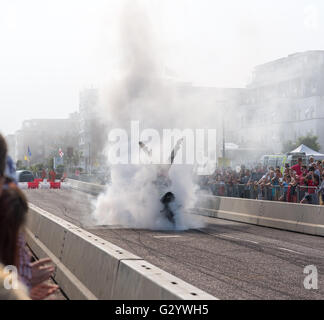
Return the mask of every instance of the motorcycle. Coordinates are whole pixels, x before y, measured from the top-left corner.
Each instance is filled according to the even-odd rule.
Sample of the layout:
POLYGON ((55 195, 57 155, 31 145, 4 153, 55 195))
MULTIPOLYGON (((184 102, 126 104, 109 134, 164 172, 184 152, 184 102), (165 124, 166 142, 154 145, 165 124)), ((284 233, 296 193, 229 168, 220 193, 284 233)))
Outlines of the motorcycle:
MULTIPOLYGON (((157 180, 153 183, 157 185, 157 188, 161 190, 162 198, 161 196, 160 201, 163 205, 163 209, 159 212, 163 213, 166 218, 173 224, 175 224, 175 213, 172 208, 172 203, 174 203, 176 199, 175 195, 171 191, 167 190, 171 187, 172 182, 168 175, 170 168, 171 168, 177 153, 179 150, 182 143, 184 139, 182 137, 177 143, 175 147, 171 153, 170 160, 170 164, 163 166, 161 166, 157 177, 157 180)), ((140 148, 150 157, 152 156, 152 152, 143 142, 139 142, 140 148)))

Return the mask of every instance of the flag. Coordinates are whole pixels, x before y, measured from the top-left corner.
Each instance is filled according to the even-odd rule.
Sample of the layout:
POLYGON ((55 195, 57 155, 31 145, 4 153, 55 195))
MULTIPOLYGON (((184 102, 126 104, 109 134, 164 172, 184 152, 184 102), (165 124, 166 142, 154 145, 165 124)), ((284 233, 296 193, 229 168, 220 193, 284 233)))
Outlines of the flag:
POLYGON ((31 157, 32 155, 29 145, 28 147, 28 156, 31 157))
POLYGON ((24 160, 27 161, 28 161, 28 158, 25 154, 24 160))
POLYGON ((61 147, 59 150, 59 154, 62 159, 64 155, 64 153, 62 151, 61 147))

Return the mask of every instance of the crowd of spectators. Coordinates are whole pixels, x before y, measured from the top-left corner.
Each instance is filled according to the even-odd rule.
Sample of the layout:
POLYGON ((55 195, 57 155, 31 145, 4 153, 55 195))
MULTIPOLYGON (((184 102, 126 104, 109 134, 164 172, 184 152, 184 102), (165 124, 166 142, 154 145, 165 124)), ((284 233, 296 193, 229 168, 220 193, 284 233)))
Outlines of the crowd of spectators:
POLYGON ((43 300, 56 291, 59 287, 48 282, 54 271, 54 267, 50 259, 43 259, 38 261, 34 261, 26 244, 24 227, 27 219, 28 209, 28 203, 24 194, 18 187, 13 174, 13 167, 10 159, 7 154, 7 147, 5 139, 0 134, 0 300, 11 299, 22 299, 43 300))
POLYGON ((234 197, 252 199, 275 201, 292 202, 297 203, 319 205, 324 205, 324 161, 315 161, 310 157, 308 165, 304 165, 302 158, 299 158, 297 164, 292 166, 286 163, 284 168, 276 167, 266 167, 259 165, 251 169, 241 166, 237 171, 231 168, 221 169, 216 169, 213 175, 199 177, 199 184, 202 189, 208 190, 217 196, 234 197))

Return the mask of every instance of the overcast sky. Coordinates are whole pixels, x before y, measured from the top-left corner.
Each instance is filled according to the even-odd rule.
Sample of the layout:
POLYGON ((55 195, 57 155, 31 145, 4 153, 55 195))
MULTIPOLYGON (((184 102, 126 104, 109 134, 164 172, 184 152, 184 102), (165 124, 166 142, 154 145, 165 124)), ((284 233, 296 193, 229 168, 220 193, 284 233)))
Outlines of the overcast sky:
MULTIPOLYGON (((116 63, 116 40, 118 36, 118 15, 122 0, 0 0, 0 132, 7 134, 12 133, 19 128, 23 120, 34 118, 56 118, 65 117, 78 109, 78 92, 83 88, 99 85, 110 76, 112 69, 116 63)), ((164 66, 171 70, 178 79, 202 85, 210 85, 222 87, 245 87, 254 66, 300 51, 313 50, 324 50, 324 0, 318 0, 168 0, 139 0, 150 18, 164 66)))

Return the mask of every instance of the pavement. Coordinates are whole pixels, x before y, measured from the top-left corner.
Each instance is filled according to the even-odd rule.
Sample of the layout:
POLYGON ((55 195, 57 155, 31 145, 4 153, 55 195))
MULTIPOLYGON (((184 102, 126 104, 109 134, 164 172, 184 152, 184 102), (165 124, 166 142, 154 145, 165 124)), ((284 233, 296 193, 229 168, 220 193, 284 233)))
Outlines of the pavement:
POLYGON ((31 203, 51 213, 61 217, 114 244, 137 255, 160 268, 217 297, 224 300, 241 299, 247 300, 280 299, 296 300, 305 299, 324 299, 324 238, 320 237, 217 219, 201 217, 205 224, 204 228, 185 231, 158 231, 127 229, 119 228, 115 226, 96 226, 91 216, 94 206, 95 197, 75 190, 27 190, 26 195, 31 203), (318 290, 307 290, 304 286, 304 268, 310 265, 316 266, 318 273, 318 290))

